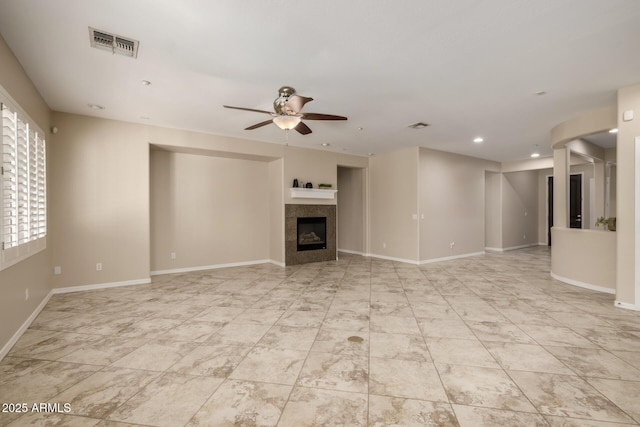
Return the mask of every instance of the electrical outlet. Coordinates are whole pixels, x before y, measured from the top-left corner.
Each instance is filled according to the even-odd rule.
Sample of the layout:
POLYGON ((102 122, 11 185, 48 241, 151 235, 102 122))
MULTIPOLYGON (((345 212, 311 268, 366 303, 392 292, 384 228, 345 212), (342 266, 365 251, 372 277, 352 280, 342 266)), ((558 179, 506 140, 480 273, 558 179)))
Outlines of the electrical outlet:
POLYGON ((61 266, 55 266, 54 269, 54 274, 56 275, 60 275, 61 273, 61 266))
POLYGON ((382 245, 383 249, 385 249, 387 245, 385 241, 382 245))
POLYGON ((450 244, 450 248, 453 249, 455 245, 455 242, 452 241, 450 244))
POLYGON ((29 299, 29 288, 26 288, 25 291, 25 301, 29 299))
POLYGON ((526 234, 523 235, 523 240, 526 240, 526 234))
POLYGON ((413 220, 417 220, 418 219, 418 215, 416 214, 412 214, 412 218, 413 220))
POLYGON ((172 259, 176 259, 176 254, 175 252, 171 252, 170 257, 172 259))
POLYGON ((96 271, 102 271, 102 263, 97 263, 96 266, 96 271))

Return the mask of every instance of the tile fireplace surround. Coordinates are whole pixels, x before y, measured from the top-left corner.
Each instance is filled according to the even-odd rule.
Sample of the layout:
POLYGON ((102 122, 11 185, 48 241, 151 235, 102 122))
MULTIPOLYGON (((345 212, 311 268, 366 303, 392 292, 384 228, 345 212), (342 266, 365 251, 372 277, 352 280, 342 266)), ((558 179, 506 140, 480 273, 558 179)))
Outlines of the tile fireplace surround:
POLYGON ((336 229, 336 205, 317 205, 285 204, 285 265, 289 266, 314 262, 318 262, 336 260, 337 249, 336 238, 337 234, 336 229), (297 217, 327 217, 326 230, 326 249, 322 249, 303 251, 297 251, 297 217))

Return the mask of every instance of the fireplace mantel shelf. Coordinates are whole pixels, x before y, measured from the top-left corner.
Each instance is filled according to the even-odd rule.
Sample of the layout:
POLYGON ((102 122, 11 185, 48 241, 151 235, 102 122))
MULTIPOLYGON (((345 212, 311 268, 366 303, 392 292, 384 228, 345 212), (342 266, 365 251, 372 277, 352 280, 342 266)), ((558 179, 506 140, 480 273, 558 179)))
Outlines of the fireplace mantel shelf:
POLYGON ((290 188, 291 194, 291 198, 302 198, 325 199, 334 199, 337 190, 329 189, 300 188, 290 188))

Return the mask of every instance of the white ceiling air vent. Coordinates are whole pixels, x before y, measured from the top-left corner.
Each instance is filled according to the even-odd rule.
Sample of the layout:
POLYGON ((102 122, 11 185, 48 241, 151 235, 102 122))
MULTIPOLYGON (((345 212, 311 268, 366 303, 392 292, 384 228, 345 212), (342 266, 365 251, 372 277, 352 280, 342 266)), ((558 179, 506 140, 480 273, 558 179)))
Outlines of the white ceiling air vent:
POLYGON ((90 43, 91 47, 111 52, 111 53, 135 58, 137 57, 139 41, 126 38, 93 28, 89 26, 90 43))
POLYGON ((425 128, 429 126, 429 124, 422 122, 418 122, 408 126, 410 128, 417 129, 421 129, 425 128))

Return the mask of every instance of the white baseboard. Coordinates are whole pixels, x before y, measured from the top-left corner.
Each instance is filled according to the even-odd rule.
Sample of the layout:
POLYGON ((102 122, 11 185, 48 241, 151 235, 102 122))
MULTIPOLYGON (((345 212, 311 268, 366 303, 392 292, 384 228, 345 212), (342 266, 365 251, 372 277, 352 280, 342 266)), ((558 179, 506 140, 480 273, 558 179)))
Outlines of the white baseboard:
POLYGON ((632 304, 626 303, 617 300, 615 301, 614 302, 614 306, 619 308, 636 311, 640 311, 640 306, 632 304))
POLYGON ((246 266, 269 263, 284 267, 284 263, 277 262, 272 260, 265 259, 261 260, 258 260, 230 263, 200 266, 182 268, 152 271, 150 272, 151 276, 166 274, 170 274, 179 273, 199 271, 217 269, 233 267, 246 266))
POLYGON ((338 252, 342 252, 344 253, 356 255, 363 256, 367 256, 365 253, 351 250, 343 249, 337 249, 338 252))
POLYGON ((477 252, 457 255, 453 256, 437 258, 419 261, 419 265, 432 263, 451 260, 470 257, 474 256, 483 255, 486 253, 483 251, 481 252, 477 252))
POLYGON ((368 254, 364 256, 367 256, 373 258, 383 259, 386 260, 399 262, 411 264, 418 265, 418 261, 405 259, 398 258, 381 255, 375 254, 368 254))
POLYGON ((509 247, 505 248, 501 248, 485 247, 485 251, 494 252, 503 252, 520 249, 539 246, 542 245, 546 245, 546 243, 530 243, 532 244, 528 244, 522 245, 509 247))
POLYGON ((0 362, 8 354, 11 349, 22 336, 32 323, 37 317, 46 305, 50 299, 53 294, 53 291, 50 291, 47 295, 41 302, 27 319, 14 334, 11 338, 0 350, 0 362))
POLYGON ((150 278, 146 278, 144 279, 139 279, 126 281, 103 283, 94 284, 86 285, 55 288, 52 291, 53 294, 60 294, 83 291, 102 289, 125 286, 144 284, 148 284, 152 282, 150 278))
POLYGON ((582 282, 560 276, 552 272, 550 272, 551 277, 555 279, 564 283, 583 288, 600 292, 611 294, 615 294, 615 289, 608 288, 600 286, 582 282))

